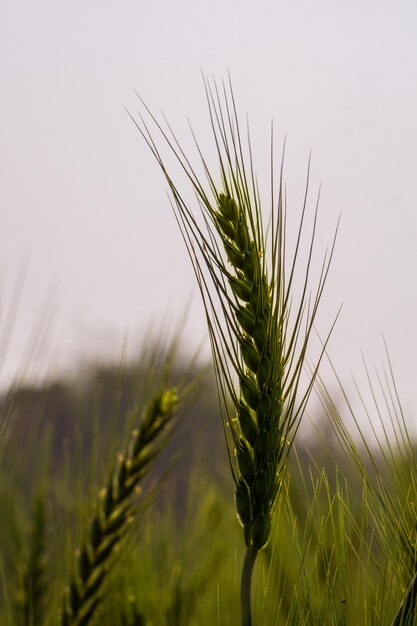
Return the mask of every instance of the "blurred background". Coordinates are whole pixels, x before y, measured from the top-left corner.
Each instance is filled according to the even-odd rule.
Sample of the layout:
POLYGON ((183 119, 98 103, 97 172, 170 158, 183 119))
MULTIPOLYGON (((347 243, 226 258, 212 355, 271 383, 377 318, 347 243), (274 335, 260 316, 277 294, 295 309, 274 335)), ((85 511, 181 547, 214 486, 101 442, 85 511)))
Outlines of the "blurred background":
POLYGON ((183 345, 190 353, 201 341, 208 356, 204 315, 189 262, 170 207, 164 180, 125 109, 135 117, 139 103, 136 89, 154 112, 164 111, 182 144, 194 154, 187 117, 215 167, 201 71, 220 80, 230 72, 243 122, 249 117, 260 182, 268 206, 268 159, 270 124, 274 120, 278 164, 286 136, 285 174, 290 219, 296 220, 302 205, 308 159, 312 152, 310 207, 314 207, 321 183, 318 253, 331 243, 338 216, 342 216, 336 252, 317 328, 324 337, 340 305, 344 305, 329 348, 338 371, 357 371, 363 349, 371 365, 383 359, 382 330, 387 340, 403 405, 409 414, 416 413, 415 374, 417 299, 415 287, 417 231, 417 117, 417 5, 410 0, 315 1, 224 1, 201 2, 101 1, 62 3, 42 0, 37 3, 3 1, 0 8, 0 283, 1 309, 0 382, 2 389, 23 373, 30 380, 76 372, 85 361, 119 360, 124 355, 136 356, 142 335, 188 313, 183 345))

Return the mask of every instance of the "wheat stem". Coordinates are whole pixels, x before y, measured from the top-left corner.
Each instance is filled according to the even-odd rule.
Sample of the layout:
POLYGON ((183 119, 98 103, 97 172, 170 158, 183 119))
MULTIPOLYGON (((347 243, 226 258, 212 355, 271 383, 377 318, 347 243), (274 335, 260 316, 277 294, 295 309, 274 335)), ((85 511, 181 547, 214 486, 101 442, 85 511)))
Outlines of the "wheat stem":
POLYGON ((411 626, 414 622, 414 617, 416 612, 417 590, 417 572, 413 578, 402 602, 395 616, 391 626, 411 626))
POLYGON ((256 559, 259 551, 255 548, 249 547, 246 551, 243 565, 241 583, 241 622, 242 626, 252 626, 251 594, 252 576, 256 559))

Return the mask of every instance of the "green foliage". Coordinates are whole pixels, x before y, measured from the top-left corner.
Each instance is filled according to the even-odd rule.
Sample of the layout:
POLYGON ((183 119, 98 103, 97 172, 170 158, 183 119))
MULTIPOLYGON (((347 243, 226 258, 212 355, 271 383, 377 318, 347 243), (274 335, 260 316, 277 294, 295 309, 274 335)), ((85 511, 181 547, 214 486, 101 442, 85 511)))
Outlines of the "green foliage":
MULTIPOLYGON (((175 343, 165 350, 161 342, 142 354, 142 379, 138 373, 130 378, 136 389, 133 406, 124 410, 114 424, 103 422, 103 431, 86 420, 83 406, 75 401, 78 383, 49 385, 42 389, 31 389, 29 393, 16 389, 8 395, 13 398, 13 418, 10 422, 8 445, 0 467, 0 504, 2 508, 0 544, 0 623, 30 626, 56 623, 64 588, 69 580, 61 622, 74 624, 88 624, 101 603, 118 565, 118 559, 113 556, 122 552, 121 547, 135 527, 134 521, 142 514, 166 469, 167 459, 154 471, 153 486, 144 481, 149 470, 172 439, 174 416, 177 412, 177 394, 170 385, 174 379, 182 398, 182 406, 201 376, 194 370, 192 382, 177 358, 175 373, 172 364, 177 348, 175 343), (69 445, 67 452, 56 455, 56 445, 65 450, 62 442, 57 443, 56 433, 62 431, 62 423, 58 416, 66 415, 69 399, 72 404, 73 416, 69 440, 81 442, 81 446, 69 445), (120 428, 132 432, 128 442, 114 464, 101 457, 106 448, 112 452, 120 443, 120 428), (45 495, 50 515, 46 534, 43 502, 38 502, 33 513, 26 509, 26 501, 40 488, 45 495), (47 407, 46 420, 51 409, 57 417, 46 424, 37 421, 37 411, 42 418, 42 407, 47 407), (97 442, 93 439, 86 445, 80 429, 84 422, 87 434, 96 433, 101 435, 97 442), (77 534, 86 538, 77 552, 75 571, 70 567, 77 541, 77 534), (24 515, 31 519, 32 533, 25 532, 24 515), (30 462, 15 464, 17 444, 20 457, 30 462), (107 476, 105 489, 100 488, 103 474, 107 476), (147 399, 147 409, 141 414, 141 407, 147 399), (35 431, 37 446, 33 446, 35 431), (25 402, 30 394, 30 405, 25 402)), ((116 382, 111 400, 113 406, 120 396, 123 375, 120 367, 112 370, 116 382)), ((141 610, 120 610, 117 619, 139 624, 141 610)), ((90 392, 96 386, 92 379, 90 392)))
MULTIPOLYGON (((372 465, 367 463, 368 475, 364 477, 346 457, 335 440, 331 448, 329 438, 310 446, 309 455, 300 441, 296 455, 289 457, 289 472, 282 484, 269 543, 261 553, 254 579, 253 615, 255 624, 276 625, 363 624, 367 626, 390 626, 411 582, 405 566, 410 554, 402 542, 393 539, 388 529, 403 527, 411 529, 413 491, 410 477, 398 490, 386 466, 387 448, 381 444, 381 450, 372 446, 368 434, 367 440, 384 482, 378 481, 372 465), (381 523, 381 497, 394 501, 399 516, 395 526, 381 523)), ((108 578, 101 591, 103 599, 98 622, 104 626, 123 626, 129 622, 166 626, 216 623, 237 624, 236 608, 239 583, 238 564, 243 557, 239 539, 239 528, 229 496, 232 485, 219 479, 228 467, 219 450, 212 448, 211 455, 217 458, 217 464, 195 465, 187 481, 183 480, 184 467, 178 466, 166 482, 155 505, 146 509, 137 501, 139 517, 128 526, 125 540, 115 556, 108 561, 108 578)), ((72 569, 72 556, 79 536, 85 537, 88 552, 97 541, 95 524, 94 493, 98 492, 109 466, 108 459, 92 487, 86 489, 84 465, 73 465, 69 478, 61 477, 57 468, 41 484, 48 489, 48 527, 43 574, 48 583, 48 602, 44 604, 44 625, 56 624, 64 587, 72 569), (74 516, 61 509, 57 518, 54 508, 60 502, 54 494, 57 480, 62 499, 70 501, 74 516), (73 495, 71 491, 79 482, 81 486, 73 495)), ((31 544, 22 530, 14 543, 3 544, 0 553, 3 561, 7 555, 8 568, 1 575, 0 623, 10 626, 18 623, 12 609, 17 589, 22 589, 23 572, 31 544)), ((5 490, 2 500, 2 521, 5 538, 22 526, 21 495, 17 482, 14 489, 5 490)), ((391 452, 396 464, 395 475, 411 477, 414 473, 409 457, 399 453, 391 443, 391 452)), ((121 463, 117 462, 113 471, 115 489, 118 482, 121 463)), ((357 443, 357 456, 365 460, 366 449, 357 443)), ((213 394, 208 381, 201 389, 202 395, 213 394)), ((188 431, 185 439, 177 442, 182 448, 190 442, 188 431)), ((6 468, 2 466, 2 482, 7 482, 6 468)), ((318 422, 318 432, 325 432, 324 423, 318 422)), ((32 525, 35 520, 30 508, 27 513, 32 525)), ((194 426, 200 416, 191 411, 194 426)), ((80 586, 81 578, 76 570, 75 575, 80 586)), ((201 431, 202 446, 207 441, 201 431)), ((99 511, 105 502, 98 500, 99 511)), ((215 415, 214 403, 210 411, 215 415)))

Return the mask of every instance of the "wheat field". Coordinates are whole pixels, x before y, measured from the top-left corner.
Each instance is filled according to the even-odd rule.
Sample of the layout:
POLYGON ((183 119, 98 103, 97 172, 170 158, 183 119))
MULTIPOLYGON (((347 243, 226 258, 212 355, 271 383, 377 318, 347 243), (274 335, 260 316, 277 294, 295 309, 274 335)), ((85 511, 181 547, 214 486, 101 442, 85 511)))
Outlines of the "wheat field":
POLYGON ((336 239, 337 221, 327 250, 316 250, 319 204, 311 204, 307 178, 304 205, 297 210, 286 199, 282 159, 276 165, 273 132, 271 138, 270 196, 261 199, 249 130, 243 129, 230 82, 204 81, 217 164, 211 167, 196 139, 196 156, 187 156, 166 120, 159 121, 142 101, 138 117, 131 117, 162 172, 202 298, 212 350, 212 364, 202 367, 181 353, 181 335, 148 344, 133 364, 98 367, 78 380, 56 380, 42 386, 14 385, 0 400, 0 623, 5 626, 94 625, 112 626, 263 625, 409 625, 417 623, 416 446, 402 409, 388 352, 384 371, 372 375, 366 363, 357 384, 359 411, 334 370, 331 385, 319 373, 323 358, 331 362, 326 345, 334 326, 325 329, 320 350, 311 361, 310 344, 320 312, 336 239), (299 217, 293 246, 287 240, 287 216, 291 210, 299 217), (174 161, 189 188, 184 194, 169 167, 174 161), (303 423, 313 410, 315 430, 303 423), (364 389, 373 402, 365 401, 364 389))

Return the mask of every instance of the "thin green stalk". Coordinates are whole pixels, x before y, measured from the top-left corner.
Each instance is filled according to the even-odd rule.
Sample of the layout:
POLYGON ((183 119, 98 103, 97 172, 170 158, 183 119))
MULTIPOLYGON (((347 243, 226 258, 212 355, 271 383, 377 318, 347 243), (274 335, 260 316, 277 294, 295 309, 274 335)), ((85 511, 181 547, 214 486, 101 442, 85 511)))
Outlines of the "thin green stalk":
POLYGON ((242 626, 252 626, 251 594, 251 590, 252 576, 256 559, 258 554, 258 549, 251 547, 247 548, 243 565, 241 583, 241 622, 242 626))
POLYGON ((400 606, 396 615, 392 623, 392 626, 412 626, 414 623, 414 617, 416 612, 417 590, 417 573, 416 573, 407 591, 403 601, 400 606))

